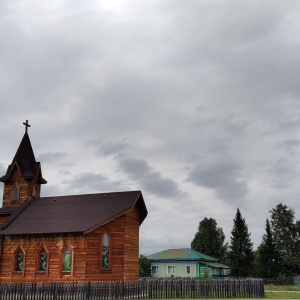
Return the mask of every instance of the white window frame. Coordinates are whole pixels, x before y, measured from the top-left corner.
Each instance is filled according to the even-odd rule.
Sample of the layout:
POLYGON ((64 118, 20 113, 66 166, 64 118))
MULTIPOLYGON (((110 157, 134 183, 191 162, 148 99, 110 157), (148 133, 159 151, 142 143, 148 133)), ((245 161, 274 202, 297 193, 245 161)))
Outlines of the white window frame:
POLYGON ((188 265, 186 267, 186 274, 189 275, 191 274, 191 267, 192 266, 188 265))
POLYGON ((157 275, 158 273, 158 266, 157 265, 153 265, 152 267, 151 265, 151 274, 153 275, 157 275))
POLYGON ((212 274, 215 275, 220 275, 220 269, 218 268, 212 268, 212 274))
POLYGON ((175 266, 173 265, 168 265, 167 268, 167 274, 175 274, 175 266))
POLYGON ((201 267, 200 270, 200 272, 202 275, 206 273, 206 270, 208 274, 212 274, 212 269, 209 267, 201 267))
POLYGON ((221 275, 229 275, 230 273, 230 269, 224 268, 223 270, 222 268, 221 275))

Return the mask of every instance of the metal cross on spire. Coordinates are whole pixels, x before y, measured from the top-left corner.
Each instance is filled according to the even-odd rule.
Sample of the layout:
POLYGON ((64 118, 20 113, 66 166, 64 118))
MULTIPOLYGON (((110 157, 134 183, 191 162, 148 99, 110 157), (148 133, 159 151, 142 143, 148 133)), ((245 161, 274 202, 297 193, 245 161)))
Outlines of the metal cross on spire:
POLYGON ((23 123, 25 126, 25 133, 29 132, 28 131, 28 127, 32 126, 30 125, 29 124, 27 119, 25 123, 24 121, 23 123))

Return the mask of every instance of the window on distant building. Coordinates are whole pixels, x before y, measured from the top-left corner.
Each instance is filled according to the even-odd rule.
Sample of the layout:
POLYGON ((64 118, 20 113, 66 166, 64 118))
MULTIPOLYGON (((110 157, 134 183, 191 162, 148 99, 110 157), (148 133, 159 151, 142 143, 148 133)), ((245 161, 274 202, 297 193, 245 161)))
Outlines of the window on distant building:
POLYGON ((24 273, 25 259, 25 252, 22 246, 18 246, 14 253, 13 261, 14 265, 14 273, 17 274, 22 274, 24 273))
POLYGON ((156 275, 158 274, 158 266, 151 266, 151 274, 156 275))
POLYGON ((200 268, 200 272, 203 276, 205 274, 210 275, 212 273, 212 269, 209 267, 202 267, 200 268))
POLYGON ((102 270, 109 270, 110 266, 110 238, 107 232, 105 232, 102 237, 102 243, 101 260, 101 266, 102 270))
POLYGON ((220 275, 221 269, 217 268, 212 268, 212 274, 216 275, 220 275))
POLYGON ((230 269, 222 269, 221 274, 224 275, 229 275, 230 273, 230 269))
POLYGON ((72 253, 71 249, 66 246, 66 247, 63 248, 61 255, 61 270, 63 274, 71 274, 72 268, 72 261, 73 261, 72 257, 72 253))
POLYGON ((191 274, 191 267, 190 266, 186 266, 186 273, 187 275, 191 274))
POLYGON ((167 271, 168 269, 168 274, 175 274, 175 266, 168 266, 167 271))

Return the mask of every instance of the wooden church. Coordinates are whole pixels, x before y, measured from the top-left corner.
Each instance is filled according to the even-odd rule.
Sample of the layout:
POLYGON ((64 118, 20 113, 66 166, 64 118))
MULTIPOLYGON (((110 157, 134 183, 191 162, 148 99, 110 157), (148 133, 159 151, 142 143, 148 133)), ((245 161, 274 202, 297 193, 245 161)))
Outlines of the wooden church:
POLYGON ((25 121, 26 130, 12 162, 8 167, 5 175, 1 177, 0 181, 4 183, 3 200, 3 206, 0 210, 0 281, 18 282, 67 281, 125 281, 138 279, 139 265, 139 227, 147 216, 147 211, 141 191, 135 191, 49 197, 41 197, 41 185, 48 182, 42 177, 41 163, 36 161, 27 130, 30 125, 25 121))

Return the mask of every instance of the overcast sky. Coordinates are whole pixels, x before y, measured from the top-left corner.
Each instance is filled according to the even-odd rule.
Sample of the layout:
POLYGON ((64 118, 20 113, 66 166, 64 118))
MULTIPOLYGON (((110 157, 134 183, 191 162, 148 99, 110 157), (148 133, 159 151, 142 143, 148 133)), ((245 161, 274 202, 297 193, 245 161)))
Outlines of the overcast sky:
POLYGON ((255 250, 265 231, 265 222, 271 208, 282 202, 295 210, 296 218, 300 216, 300 1, 257 0, 235 1, 165 0, 87 1, 63 0, 55 1, 12 0, 0 2, 0 140, 0 172, 2 177, 11 162, 24 133, 23 123, 27 118, 30 124, 29 135, 37 160, 41 162, 43 176, 49 183, 42 186, 42 196, 137 190, 142 191, 149 214, 141 227, 140 249, 142 254, 150 254, 171 248, 189 247, 200 221, 206 217, 215 219, 229 240, 237 207, 246 221, 255 250))

